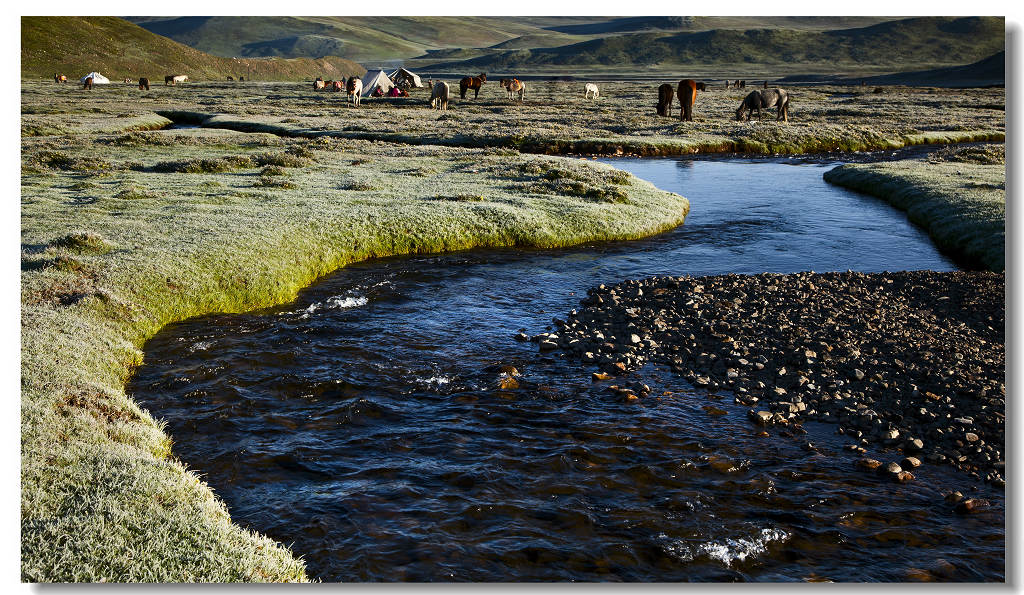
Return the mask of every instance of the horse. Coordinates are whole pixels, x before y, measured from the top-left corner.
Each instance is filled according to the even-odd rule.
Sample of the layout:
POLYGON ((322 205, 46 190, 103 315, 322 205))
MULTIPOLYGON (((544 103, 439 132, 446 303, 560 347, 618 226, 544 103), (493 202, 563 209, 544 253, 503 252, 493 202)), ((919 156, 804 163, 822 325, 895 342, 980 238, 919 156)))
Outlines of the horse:
POLYGON ((677 94, 681 104, 681 108, 680 121, 693 121, 693 107, 695 103, 697 92, 697 83, 691 79, 685 79, 678 82, 677 94))
POLYGON ((339 92, 343 91, 346 85, 345 81, 332 81, 329 88, 334 92, 339 92))
POLYGON ((123 81, 126 84, 132 84, 132 79, 126 77, 123 81))
POLYGON ((363 89, 362 80, 355 76, 351 76, 346 83, 346 92, 350 97, 354 107, 358 107, 363 89))
POLYGON ((141 77, 138 81, 139 90, 143 90, 150 91, 150 83, 149 79, 145 77, 141 77))
POLYGON ((92 90, 94 81, 92 77, 87 77, 84 82, 83 85, 83 89, 90 90, 92 90))
POLYGON ((706 83, 702 82, 697 82, 696 85, 696 89, 697 91, 706 92, 706 83))
POLYGON ((513 98, 512 93, 509 87, 514 79, 506 79, 502 78, 499 82, 500 87, 506 90, 508 100, 513 98))
POLYGON ((507 88, 510 99, 515 99, 516 94, 518 94, 518 98, 521 103, 524 99, 525 95, 525 83, 516 79, 512 79, 507 88))
POLYGON ((66 83, 67 79, 66 75, 61 74, 59 75, 55 72, 54 77, 55 83, 66 83))
POLYGON ((669 116, 674 95, 672 86, 666 83, 659 86, 658 91, 658 97, 657 112, 659 116, 669 116))
POLYGON ((768 89, 768 82, 766 79, 763 83, 763 89, 768 89))
POLYGON ((170 85, 176 85, 177 82, 184 82, 188 80, 188 75, 165 75, 165 86, 170 85))
POLYGON ((745 97, 738 109, 736 111, 737 120, 749 119, 755 109, 758 113, 758 117, 760 117, 762 108, 766 108, 777 107, 777 115, 776 119, 788 122, 788 113, 789 97, 787 92, 779 87, 773 89, 753 91, 745 97), (744 110, 748 111, 745 119, 743 115, 744 110))
POLYGON ((325 89, 325 83, 322 79, 318 79, 314 81, 313 88, 315 90, 321 90, 325 89))
POLYGON ((738 87, 741 88, 745 88, 746 84, 746 81, 744 80, 740 80, 738 83, 738 87))
POLYGON ((450 89, 448 83, 442 81, 438 81, 433 85, 430 101, 431 108, 436 108, 445 112, 448 108, 450 89))
POLYGON ((599 96, 599 90, 596 84, 592 83, 585 83, 585 98, 589 98, 592 91, 593 97, 596 100, 599 96))
POLYGON ((473 89, 475 92, 474 99, 478 98, 480 88, 484 82, 486 82, 486 73, 482 73, 477 77, 465 77, 460 80, 460 98, 465 99, 467 89, 473 89))

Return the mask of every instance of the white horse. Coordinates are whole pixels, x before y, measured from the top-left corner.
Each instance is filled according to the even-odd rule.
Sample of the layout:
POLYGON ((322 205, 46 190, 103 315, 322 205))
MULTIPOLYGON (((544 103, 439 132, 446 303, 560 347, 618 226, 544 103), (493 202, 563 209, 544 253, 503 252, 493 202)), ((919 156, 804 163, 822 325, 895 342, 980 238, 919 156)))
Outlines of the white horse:
POLYGON ((434 84, 430 101, 431 108, 435 108, 445 111, 448 109, 450 90, 449 84, 440 80, 434 84))
POLYGON ((589 98, 592 91, 593 95, 593 99, 598 99, 599 95, 599 91, 597 85, 593 83, 586 83, 585 88, 585 98, 589 98))
POLYGON ((354 107, 358 107, 359 105, 363 87, 362 81, 354 76, 349 79, 346 86, 346 90, 352 101, 354 107))
POLYGON ((177 75, 172 78, 172 84, 175 84, 181 82, 187 82, 188 80, 188 76, 186 75, 177 75))

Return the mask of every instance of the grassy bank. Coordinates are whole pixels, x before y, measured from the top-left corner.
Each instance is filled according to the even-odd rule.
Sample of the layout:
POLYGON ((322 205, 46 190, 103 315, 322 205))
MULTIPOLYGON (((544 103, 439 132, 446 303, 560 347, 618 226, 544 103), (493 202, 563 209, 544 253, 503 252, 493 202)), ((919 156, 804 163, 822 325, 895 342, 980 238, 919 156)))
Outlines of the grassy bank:
POLYGON ((306 579, 303 566, 284 546, 231 523, 227 510, 200 478, 174 459, 172 438, 124 392, 124 383, 141 358, 143 342, 168 323, 204 313, 242 311, 286 301, 318 277, 351 262, 382 255, 458 250, 478 246, 554 247, 598 240, 639 238, 679 225, 689 209, 686 200, 604 165, 573 159, 523 155, 507 150, 478 150, 323 139, 290 140, 268 135, 197 129, 22 138, 22 579, 31 581, 278 581, 306 579))
POLYGON ((702 152, 738 152, 762 154, 785 154, 890 149, 930 142, 1002 141, 1005 135, 1004 89, 940 89, 887 87, 875 94, 870 87, 793 87, 789 123, 775 122, 773 111, 766 111, 760 121, 736 122, 734 112, 749 89, 715 89, 698 95, 694 122, 679 122, 677 100, 674 104, 675 119, 655 115, 656 85, 651 83, 602 83, 599 101, 584 100, 582 83, 528 82, 525 104, 510 102, 497 84, 485 83, 479 99, 458 99, 457 80, 449 80, 455 92, 450 111, 443 113, 429 109, 429 91, 416 89, 409 98, 370 98, 358 109, 347 107, 342 93, 315 92, 306 84, 246 84, 208 83, 175 87, 155 86, 149 93, 118 84, 91 92, 41 83, 22 83, 22 130, 25 135, 60 129, 68 133, 91 132, 89 122, 144 115, 194 113, 197 121, 210 116, 209 125, 308 137, 328 135, 340 138, 382 139, 396 142, 471 147, 506 147, 542 154, 582 153, 663 155, 702 152))
POLYGON ((909 160, 885 163, 845 165, 826 172, 824 176, 826 181, 874 195, 907 212, 909 218, 925 228, 934 241, 942 250, 970 267, 1001 271, 1005 270, 1005 159, 1002 145, 979 148, 951 148, 938 153, 926 160, 909 160))

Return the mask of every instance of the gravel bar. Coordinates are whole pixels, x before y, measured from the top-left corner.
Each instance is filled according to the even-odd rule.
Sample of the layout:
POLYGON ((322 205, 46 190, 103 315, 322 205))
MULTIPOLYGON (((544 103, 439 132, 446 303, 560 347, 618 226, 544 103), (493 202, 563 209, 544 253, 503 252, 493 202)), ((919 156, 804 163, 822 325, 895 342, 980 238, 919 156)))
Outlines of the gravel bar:
MULTIPOLYGON (((812 420, 838 423, 840 432, 855 439, 854 451, 869 445, 900 449, 912 460, 951 465, 975 478, 1004 486, 1005 361, 1004 356, 1004 273, 915 271, 863 274, 857 272, 657 277, 590 289, 579 310, 573 310, 565 321, 555 319, 556 332, 516 338, 537 342, 541 351, 559 351, 601 368, 596 378, 625 374, 651 361, 668 365, 698 389, 733 392, 736 402, 750 407, 751 422, 764 425, 789 425, 812 420)), ((636 386, 626 398, 643 398, 643 385, 636 386)), ((892 478, 902 481, 911 476, 897 469, 892 478)))

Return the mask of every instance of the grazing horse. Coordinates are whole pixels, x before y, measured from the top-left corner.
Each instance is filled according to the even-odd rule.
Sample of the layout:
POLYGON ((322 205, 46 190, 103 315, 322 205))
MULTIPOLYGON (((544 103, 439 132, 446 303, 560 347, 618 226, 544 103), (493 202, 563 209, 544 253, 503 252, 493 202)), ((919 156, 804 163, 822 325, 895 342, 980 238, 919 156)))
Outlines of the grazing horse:
POLYGON ((697 92, 697 83, 691 79, 683 79, 678 84, 677 93, 681 106, 680 121, 693 121, 693 108, 695 103, 697 92))
POLYGON ((146 91, 150 90, 150 83, 149 79, 145 77, 141 77, 138 81, 139 90, 146 90, 146 91))
POLYGON ((760 118, 762 108, 777 107, 777 120, 782 120, 788 122, 788 113, 789 97, 787 92, 779 87, 773 89, 753 91, 745 97, 742 103, 736 111, 737 120, 749 119, 755 109, 757 112, 760 118), (744 110, 747 110, 746 119, 743 114, 744 110))
POLYGON ((93 77, 87 77, 84 82, 83 87, 83 89, 90 90, 93 88, 93 77))
POLYGON ((345 81, 333 81, 330 88, 334 92, 340 92, 344 90, 346 86, 345 81))
POLYGON ((177 82, 184 82, 188 80, 188 75, 165 75, 165 85, 176 85, 177 82))
POLYGON ((346 83, 346 91, 352 101, 354 107, 358 107, 363 88, 362 80, 355 76, 351 76, 346 83))
POLYGON ((316 90, 321 90, 325 89, 326 84, 325 81, 320 78, 318 78, 318 79, 314 81, 313 89, 316 90))
POLYGON ((466 77, 460 80, 460 97, 464 100, 468 89, 473 89, 475 92, 474 99, 478 98, 479 91, 483 83, 486 82, 486 73, 482 73, 477 77, 466 77))
POLYGON ((438 81, 433 85, 430 101, 431 108, 436 108, 443 111, 447 111, 449 102, 450 90, 448 83, 442 81, 438 81))
POLYGON ((592 83, 585 83, 585 98, 589 98, 591 93, 593 93, 593 97, 595 100, 599 98, 599 90, 596 84, 592 83))
POLYGON ((657 112, 659 116, 669 116, 673 99, 673 90, 671 85, 666 83, 659 86, 658 91, 658 97, 657 112))
POLYGON ((66 83, 67 79, 66 75, 60 74, 62 75, 58 75, 56 72, 54 75, 55 83, 66 83))
POLYGON ((738 83, 738 87, 741 88, 745 88, 746 84, 746 81, 744 80, 740 80, 738 83))

